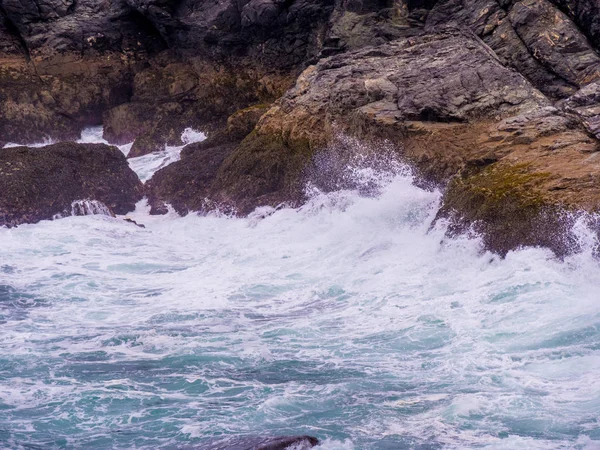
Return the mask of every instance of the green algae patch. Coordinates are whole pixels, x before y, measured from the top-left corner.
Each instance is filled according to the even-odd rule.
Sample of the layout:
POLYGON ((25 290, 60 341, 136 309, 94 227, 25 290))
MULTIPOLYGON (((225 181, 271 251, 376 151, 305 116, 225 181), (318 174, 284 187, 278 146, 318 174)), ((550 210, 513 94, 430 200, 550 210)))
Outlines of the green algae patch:
POLYGON ((310 160, 314 152, 314 147, 308 139, 288 139, 278 134, 260 133, 254 129, 241 143, 224 163, 220 170, 217 178, 216 191, 224 193, 226 199, 232 200, 240 206, 239 212, 243 214, 248 212, 259 204, 275 206, 281 202, 292 203, 301 200, 301 176, 304 169, 310 160))
POLYGON ((570 231, 570 225, 561 207, 552 202, 544 188, 544 183, 551 178, 551 173, 537 172, 528 164, 507 165, 497 162, 474 174, 465 174, 452 180, 445 194, 443 206, 438 217, 451 218, 450 234, 459 234, 472 228, 481 235, 485 248, 505 256, 509 251, 522 247, 548 247, 560 256, 571 251, 574 244, 570 231))
POLYGON ((541 184, 552 176, 548 172, 533 172, 529 164, 519 164, 511 166, 501 166, 494 164, 475 175, 456 180, 457 188, 468 195, 475 196, 481 204, 478 212, 482 214, 493 213, 506 207, 524 209, 531 211, 540 209, 546 205, 548 201, 542 190, 538 189, 541 184))

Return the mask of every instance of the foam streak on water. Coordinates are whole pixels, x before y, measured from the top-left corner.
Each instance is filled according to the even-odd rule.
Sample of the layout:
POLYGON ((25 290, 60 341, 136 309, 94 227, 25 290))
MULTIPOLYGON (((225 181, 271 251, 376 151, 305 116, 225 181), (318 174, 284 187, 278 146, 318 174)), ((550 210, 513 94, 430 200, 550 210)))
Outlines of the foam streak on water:
POLYGON ((312 201, 300 209, 262 210, 249 218, 149 216, 142 201, 132 218, 146 225, 145 229, 108 216, 73 217, 0 231, 0 444, 13 448, 174 448, 241 436, 304 434, 318 435, 324 449, 475 448, 600 448, 600 267, 586 252, 559 262, 543 249, 527 249, 509 254, 505 260, 481 251, 479 240, 444 239, 443 224, 430 229, 441 195, 416 188, 407 169, 386 175, 376 195, 362 195, 356 190, 338 190, 326 194, 315 189, 312 201))

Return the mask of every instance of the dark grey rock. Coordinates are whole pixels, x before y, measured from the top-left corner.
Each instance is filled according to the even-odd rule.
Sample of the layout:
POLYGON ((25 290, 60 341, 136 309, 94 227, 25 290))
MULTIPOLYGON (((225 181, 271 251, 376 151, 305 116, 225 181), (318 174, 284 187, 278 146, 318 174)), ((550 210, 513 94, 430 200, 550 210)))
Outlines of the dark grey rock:
POLYGON ((135 203, 143 197, 143 187, 137 176, 129 167, 123 154, 115 147, 99 144, 61 143, 39 148, 19 147, 0 149, 0 226, 14 226, 24 223, 33 223, 59 215, 71 215, 72 203, 81 200, 97 201, 106 206, 111 213, 124 214, 134 209, 135 203))
POLYGON ((296 450, 307 450, 318 445, 319 441, 317 438, 309 436, 285 436, 281 437, 248 437, 228 439, 224 441, 214 443, 210 443, 196 448, 196 450, 285 450, 289 448, 296 450))

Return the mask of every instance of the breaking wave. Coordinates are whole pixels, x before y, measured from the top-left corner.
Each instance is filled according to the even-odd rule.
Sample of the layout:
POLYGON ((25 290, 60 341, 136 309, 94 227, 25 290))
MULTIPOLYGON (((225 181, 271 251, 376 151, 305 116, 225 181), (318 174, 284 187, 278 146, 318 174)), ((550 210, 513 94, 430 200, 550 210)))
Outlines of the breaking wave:
POLYGON ((410 170, 393 158, 377 168, 366 152, 357 158, 323 156, 308 177, 311 200, 301 208, 261 209, 246 219, 219 216, 149 216, 144 201, 130 217, 147 228, 102 215, 81 216, 0 230, 2 253, 0 272, 0 440, 6 447, 170 448, 207 445, 248 436, 306 434, 320 437, 323 449, 473 448, 588 449, 600 448, 600 267, 593 255, 596 239, 583 219, 575 225, 583 250, 560 261, 545 249, 531 248, 510 252, 504 260, 484 251, 476 235, 447 239, 443 222, 434 223, 442 194, 416 187, 410 170))

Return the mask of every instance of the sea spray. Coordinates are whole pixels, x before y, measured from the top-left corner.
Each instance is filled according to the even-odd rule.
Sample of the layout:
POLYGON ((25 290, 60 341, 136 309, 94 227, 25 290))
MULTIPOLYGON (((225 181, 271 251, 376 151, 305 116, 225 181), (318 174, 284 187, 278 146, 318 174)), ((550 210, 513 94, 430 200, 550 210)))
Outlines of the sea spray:
POLYGON ((101 216, 72 217, 0 231, 3 261, 0 313, 0 441, 7 447, 41 446, 46 447, 147 448, 198 446, 236 437, 308 434, 320 437, 323 449, 461 448, 594 448, 600 438, 600 306, 598 294, 600 266, 587 250, 560 260, 545 249, 520 249, 503 259, 484 251, 476 235, 447 239, 443 221, 432 226, 442 193, 416 188, 412 175, 403 169, 396 173, 369 172, 367 188, 346 183, 330 189, 314 180, 311 199, 302 207, 264 210, 249 220, 217 215, 149 216, 143 200, 131 218, 147 226, 144 230, 123 221, 101 216))

